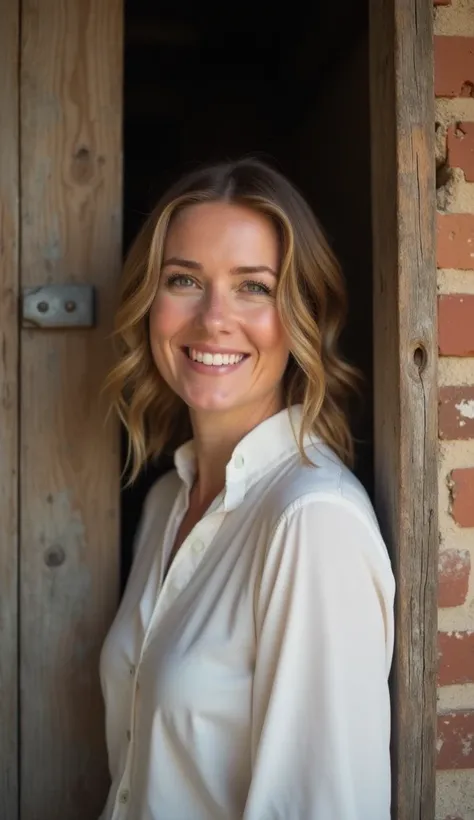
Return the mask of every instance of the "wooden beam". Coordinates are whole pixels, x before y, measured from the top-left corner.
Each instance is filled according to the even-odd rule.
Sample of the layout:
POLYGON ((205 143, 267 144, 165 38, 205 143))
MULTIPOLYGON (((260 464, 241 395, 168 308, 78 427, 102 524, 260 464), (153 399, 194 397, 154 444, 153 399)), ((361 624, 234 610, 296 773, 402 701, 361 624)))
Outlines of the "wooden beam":
POLYGON ((0 162, 0 645, 0 817, 14 820, 18 815, 18 529, 18 414, 19 340, 18 335, 19 240, 19 0, 0 0, 0 127, 1 139, 0 162))
POLYGON ((374 303, 375 481, 377 510, 385 536, 391 548, 397 583, 396 616, 396 646, 393 672, 393 817, 397 820, 433 820, 435 808, 436 643, 437 621, 437 332, 436 307, 434 111, 432 32, 432 0, 370 0, 370 64, 372 149, 372 193, 374 265, 374 303))
POLYGON ((22 330, 21 443, 21 779, 21 820, 83 820, 100 816, 109 786, 98 662, 103 639, 116 610, 119 587, 119 441, 117 425, 104 426, 105 409, 98 398, 111 358, 110 334, 112 311, 121 261, 122 160, 122 0, 22 0, 21 161, 22 285, 32 287, 48 284, 85 283, 97 288, 97 325, 94 329, 22 330))

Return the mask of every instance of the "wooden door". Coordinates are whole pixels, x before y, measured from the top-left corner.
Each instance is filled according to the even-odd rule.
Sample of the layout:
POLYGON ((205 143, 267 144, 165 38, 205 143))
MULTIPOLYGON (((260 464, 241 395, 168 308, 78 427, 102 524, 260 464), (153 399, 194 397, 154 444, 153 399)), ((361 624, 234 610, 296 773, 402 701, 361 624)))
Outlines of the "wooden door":
POLYGON ((433 820, 435 812, 436 642, 437 632, 437 387, 436 372, 437 348, 435 237, 435 183, 432 0, 370 0, 370 49, 374 307, 375 491, 377 512, 392 554, 397 585, 396 608, 396 644, 392 680, 393 726, 393 818, 397 820, 433 820))
POLYGON ((105 424, 105 405, 99 400, 102 382, 110 363, 111 316, 121 260, 122 70, 122 1, 114 0, 1 0, 0 48, 5 82, 1 85, 2 138, 0 158, 2 210, 0 329, 1 368, 0 437, 0 546, 2 651, 0 655, 0 815, 3 820, 92 820, 100 814, 108 788, 103 716, 98 673, 98 657, 103 638, 117 606, 119 570, 119 441, 116 423, 105 424), (25 288, 69 284, 90 284, 96 291, 96 320, 94 328, 55 329, 21 326, 21 295, 25 288))
POLYGON ((18 714, 18 434, 19 401, 18 382, 19 344, 17 310, 19 282, 19 99, 18 76, 19 42, 19 0, 0 0, 0 287, 0 818, 16 820, 18 807, 18 761, 19 743, 17 728, 18 714))

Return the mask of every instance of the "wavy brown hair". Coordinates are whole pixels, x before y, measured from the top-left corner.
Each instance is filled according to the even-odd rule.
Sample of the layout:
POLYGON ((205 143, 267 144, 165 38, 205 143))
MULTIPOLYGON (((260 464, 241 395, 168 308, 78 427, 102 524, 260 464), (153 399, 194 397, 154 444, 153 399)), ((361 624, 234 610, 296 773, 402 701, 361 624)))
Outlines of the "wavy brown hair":
POLYGON ((297 189, 280 173, 258 159, 244 159, 203 167, 185 176, 167 191, 144 224, 126 258, 115 322, 115 335, 118 341, 118 361, 108 376, 105 387, 128 434, 127 466, 131 467, 129 482, 133 482, 149 458, 156 456, 169 444, 177 446, 191 436, 188 408, 161 377, 152 357, 149 339, 148 317, 159 279, 166 234, 173 216, 186 206, 203 202, 222 201, 244 205, 269 216, 276 227, 281 245, 281 266, 276 295, 277 308, 289 341, 290 355, 284 379, 284 395, 288 406, 298 403, 303 404, 303 422, 298 443, 303 460, 307 462, 303 445, 304 436, 309 432, 316 434, 347 463, 353 463, 353 442, 347 418, 347 399, 357 385, 358 371, 341 358, 337 345, 347 314, 346 292, 340 268, 312 211, 297 189))

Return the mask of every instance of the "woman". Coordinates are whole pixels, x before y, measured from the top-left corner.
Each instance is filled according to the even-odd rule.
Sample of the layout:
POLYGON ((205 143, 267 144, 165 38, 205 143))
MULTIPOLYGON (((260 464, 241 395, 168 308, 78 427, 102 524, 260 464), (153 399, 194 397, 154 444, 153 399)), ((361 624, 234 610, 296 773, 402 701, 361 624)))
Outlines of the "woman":
POLYGON ((117 324, 123 353, 109 380, 116 407, 128 431, 134 479, 145 460, 176 442, 175 469, 154 484, 146 499, 127 588, 101 655, 101 677, 106 708, 106 731, 112 784, 103 820, 388 820, 390 815, 389 698, 387 679, 392 656, 394 583, 389 560, 368 497, 348 467, 353 449, 343 406, 356 374, 339 356, 337 344, 346 308, 341 274, 309 207, 286 179, 262 163, 247 159, 201 169, 179 182, 158 205, 138 237, 127 262, 117 324))

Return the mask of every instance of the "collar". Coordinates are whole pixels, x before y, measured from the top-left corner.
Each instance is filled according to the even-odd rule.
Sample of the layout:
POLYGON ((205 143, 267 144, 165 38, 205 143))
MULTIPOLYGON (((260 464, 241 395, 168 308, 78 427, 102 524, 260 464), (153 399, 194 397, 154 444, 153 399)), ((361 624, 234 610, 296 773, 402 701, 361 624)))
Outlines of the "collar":
MULTIPOLYGON (((226 477, 223 503, 226 511, 234 509, 240 504, 251 487, 270 470, 298 452, 298 438, 302 420, 302 405, 294 405, 290 409, 286 409, 265 420, 247 434, 235 448, 226 467, 226 477)), ((190 489, 194 481, 196 473, 196 460, 194 442, 190 440, 177 449, 174 456, 176 470, 183 483, 190 489)), ((308 443, 314 440, 308 436, 308 443)))

